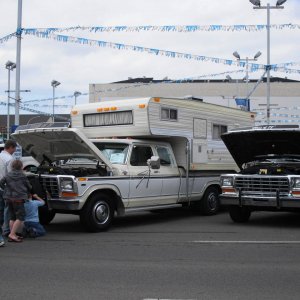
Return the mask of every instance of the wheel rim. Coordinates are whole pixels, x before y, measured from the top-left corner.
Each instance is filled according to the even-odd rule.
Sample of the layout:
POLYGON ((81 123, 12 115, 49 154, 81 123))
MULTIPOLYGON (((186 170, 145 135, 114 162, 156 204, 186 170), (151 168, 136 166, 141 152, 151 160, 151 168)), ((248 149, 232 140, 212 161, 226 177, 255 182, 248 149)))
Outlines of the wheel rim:
POLYGON ((104 202, 100 201, 102 202, 97 202, 95 206, 94 207, 94 215, 95 221, 99 224, 103 224, 107 222, 110 216, 110 208, 108 204, 104 202))
POLYGON ((208 205, 210 210, 213 211, 217 209, 218 201, 218 199, 215 193, 210 193, 208 196, 208 205))

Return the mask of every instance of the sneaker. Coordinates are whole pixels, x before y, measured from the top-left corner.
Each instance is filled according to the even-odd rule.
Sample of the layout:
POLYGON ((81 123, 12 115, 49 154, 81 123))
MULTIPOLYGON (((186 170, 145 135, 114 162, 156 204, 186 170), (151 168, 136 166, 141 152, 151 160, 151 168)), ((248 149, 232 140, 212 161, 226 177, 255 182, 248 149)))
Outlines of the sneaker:
POLYGON ((0 240, 0 247, 3 247, 5 244, 4 240, 0 240))

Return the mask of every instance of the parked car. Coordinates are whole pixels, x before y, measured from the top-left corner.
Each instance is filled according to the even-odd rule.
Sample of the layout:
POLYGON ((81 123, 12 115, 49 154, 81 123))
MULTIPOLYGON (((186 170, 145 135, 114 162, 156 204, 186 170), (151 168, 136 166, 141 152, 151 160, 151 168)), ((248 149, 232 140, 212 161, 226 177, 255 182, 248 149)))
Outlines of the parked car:
MULTIPOLYGON (((23 164, 23 169, 27 171, 34 167, 38 167, 39 165, 39 163, 31 156, 25 150, 21 149, 21 154, 22 152, 21 159, 21 160, 23 164)), ((3 149, 4 151, 4 143, 0 144, 0 153, 3 149)))

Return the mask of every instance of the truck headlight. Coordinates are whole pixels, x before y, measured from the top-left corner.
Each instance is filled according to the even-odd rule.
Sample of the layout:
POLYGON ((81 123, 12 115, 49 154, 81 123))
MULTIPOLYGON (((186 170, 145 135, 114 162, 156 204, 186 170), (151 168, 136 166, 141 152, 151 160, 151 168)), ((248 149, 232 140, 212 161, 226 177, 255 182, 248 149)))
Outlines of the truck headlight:
POLYGON ((233 185, 233 177, 222 177, 221 180, 221 186, 228 187, 232 187, 233 185))
POLYGON ((69 192, 74 191, 74 181, 70 178, 61 178, 60 181, 60 185, 61 191, 67 191, 69 192))
POLYGON ((293 188, 298 189, 300 189, 300 178, 294 178, 293 181, 293 188))

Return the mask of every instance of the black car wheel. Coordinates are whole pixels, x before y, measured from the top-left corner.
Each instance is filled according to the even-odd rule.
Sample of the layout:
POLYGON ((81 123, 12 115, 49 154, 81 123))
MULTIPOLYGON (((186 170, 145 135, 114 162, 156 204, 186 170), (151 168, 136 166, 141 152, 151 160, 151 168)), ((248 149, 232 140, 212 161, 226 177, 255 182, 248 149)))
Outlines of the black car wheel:
POLYGON ((83 226, 89 231, 94 232, 107 230, 110 226, 112 222, 114 214, 114 206, 106 195, 101 193, 97 193, 90 198, 80 214, 80 220, 83 226))

